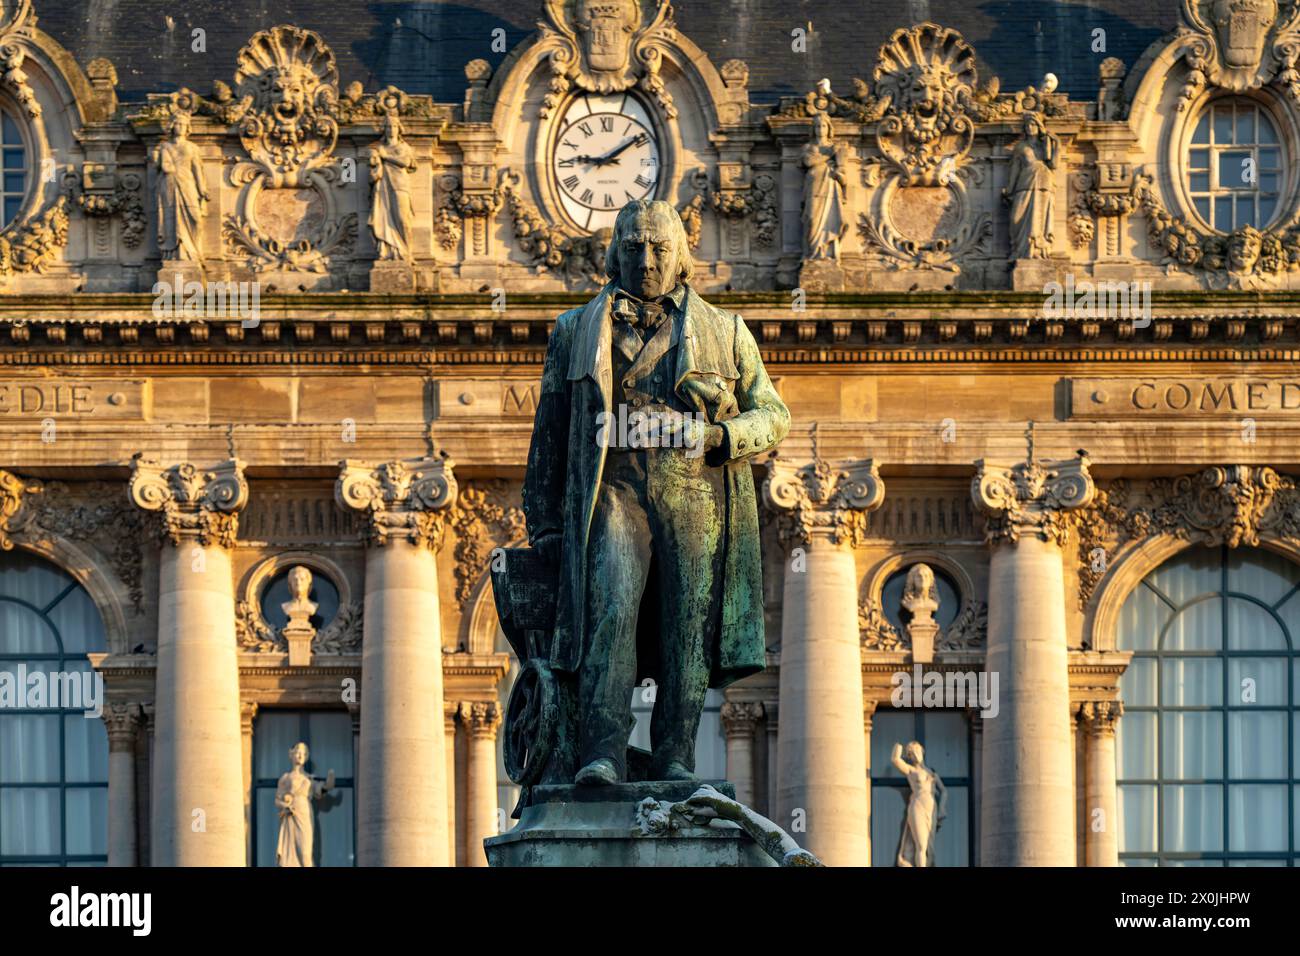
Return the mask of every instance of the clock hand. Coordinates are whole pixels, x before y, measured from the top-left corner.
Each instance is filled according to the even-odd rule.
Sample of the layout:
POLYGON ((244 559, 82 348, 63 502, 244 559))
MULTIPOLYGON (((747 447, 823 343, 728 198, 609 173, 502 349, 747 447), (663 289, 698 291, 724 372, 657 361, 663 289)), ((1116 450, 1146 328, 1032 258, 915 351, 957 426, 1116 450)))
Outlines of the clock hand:
POLYGON ((635 137, 632 137, 603 157, 596 161, 596 165, 602 166, 615 161, 617 156, 633 145, 643 141, 644 134, 639 134, 635 137))

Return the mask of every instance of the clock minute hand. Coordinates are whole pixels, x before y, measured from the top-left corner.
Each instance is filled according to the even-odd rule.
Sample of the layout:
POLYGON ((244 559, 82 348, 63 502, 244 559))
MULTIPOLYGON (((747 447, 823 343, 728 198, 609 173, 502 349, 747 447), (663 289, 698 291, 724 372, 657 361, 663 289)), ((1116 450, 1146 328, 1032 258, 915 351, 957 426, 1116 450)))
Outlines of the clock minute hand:
POLYGON ((629 139, 609 153, 597 160, 595 165, 602 166, 615 161, 616 157, 627 149, 641 140, 641 135, 629 139))

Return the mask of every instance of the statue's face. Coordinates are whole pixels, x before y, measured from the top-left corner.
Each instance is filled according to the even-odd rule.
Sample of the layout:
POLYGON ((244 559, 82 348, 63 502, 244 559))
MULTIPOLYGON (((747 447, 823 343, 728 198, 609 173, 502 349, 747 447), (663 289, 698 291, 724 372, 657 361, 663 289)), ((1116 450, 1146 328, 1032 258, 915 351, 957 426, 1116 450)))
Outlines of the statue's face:
POLYGON ((940 112, 945 104, 947 93, 942 76, 935 70, 923 68, 914 72, 908 92, 909 103, 905 105, 916 119, 918 127, 923 130, 931 130, 937 126, 940 112))
POLYGON ((657 298, 672 290, 677 283, 678 255, 673 232, 660 216, 650 213, 639 215, 618 235, 619 285, 633 295, 643 299, 657 298))
POLYGON ((911 742, 906 749, 906 754, 909 761, 914 764, 919 764, 924 762, 924 757, 923 746, 916 742, 911 742))
POLYGON ((293 766, 298 767, 304 766, 307 761, 308 755, 308 749, 304 743, 299 743, 291 748, 290 755, 293 766))
POLYGON ((278 70, 271 76, 269 93, 271 108, 278 117, 284 120, 292 120, 305 111, 307 96, 303 78, 297 70, 278 70))

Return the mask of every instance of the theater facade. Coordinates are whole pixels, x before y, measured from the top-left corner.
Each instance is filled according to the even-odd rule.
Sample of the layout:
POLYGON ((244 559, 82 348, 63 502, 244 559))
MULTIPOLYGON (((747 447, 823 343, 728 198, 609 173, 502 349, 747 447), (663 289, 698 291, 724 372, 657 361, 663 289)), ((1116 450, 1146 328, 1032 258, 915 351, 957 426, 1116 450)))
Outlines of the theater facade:
MULTIPOLYGON (((1300 6, 1267 1, 1223 15, 1219 0, 1093 5, 1076 21, 992 23, 968 9, 917 23, 916 4, 837 4, 854 59, 816 59, 836 32, 755 2, 732 30, 733 5, 687 0, 548 0, 523 13, 475 5, 473 31, 428 42, 455 95, 433 96, 411 57, 377 57, 351 34, 386 5, 300 5, 287 25, 236 2, 239 36, 196 11, 86 32, 80 5, 24 0, 2 5, 0 94, 0 673, 103 677, 99 706, 0 680, 0 712, 0 865, 276 865, 276 785, 296 741, 309 744, 309 772, 336 785, 315 804, 317 865, 486 865, 481 840, 509 826, 517 793, 502 769, 502 719, 516 663, 500 633, 488 576, 493 549, 526 541, 520 493, 546 342, 556 316, 598 291, 615 211, 631 198, 665 198, 680 210, 693 250, 697 292, 747 321, 794 423, 776 455, 756 460, 765 567, 767 671, 709 694, 697 766, 833 865, 895 865, 909 786, 890 759, 895 745, 917 741, 947 790, 934 865, 1296 865, 1300 835, 1300 82, 1300 6), (1021 84, 1004 35, 1019 29, 1069 56, 1021 84), (149 52, 128 36, 158 31, 149 52)), ((655 695, 637 690, 638 741, 655 695)), ((411 31, 389 14, 375 31, 411 31)))

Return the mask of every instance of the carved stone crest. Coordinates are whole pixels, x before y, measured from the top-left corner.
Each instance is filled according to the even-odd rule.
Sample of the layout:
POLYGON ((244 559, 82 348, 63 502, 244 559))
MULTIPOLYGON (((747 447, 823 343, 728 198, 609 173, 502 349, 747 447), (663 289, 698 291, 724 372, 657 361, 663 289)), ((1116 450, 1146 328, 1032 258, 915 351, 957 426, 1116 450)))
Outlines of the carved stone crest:
POLYGON ((666 117, 676 117, 676 108, 659 75, 662 54, 655 44, 673 39, 675 29, 669 0, 544 0, 546 21, 540 24, 542 43, 551 47, 548 60, 553 75, 540 112, 544 118, 552 111, 571 87, 602 93, 621 91, 637 86, 657 100, 666 117))
POLYGON ((1293 0, 1183 0, 1182 11, 1186 25, 1181 29, 1187 41, 1182 51, 1190 72, 1180 95, 1179 110, 1183 109, 1208 84, 1235 92, 1257 89, 1270 81, 1287 85, 1287 92, 1295 99, 1294 78, 1282 74, 1293 73, 1300 54, 1300 6, 1293 0))

